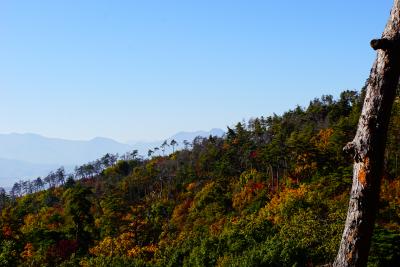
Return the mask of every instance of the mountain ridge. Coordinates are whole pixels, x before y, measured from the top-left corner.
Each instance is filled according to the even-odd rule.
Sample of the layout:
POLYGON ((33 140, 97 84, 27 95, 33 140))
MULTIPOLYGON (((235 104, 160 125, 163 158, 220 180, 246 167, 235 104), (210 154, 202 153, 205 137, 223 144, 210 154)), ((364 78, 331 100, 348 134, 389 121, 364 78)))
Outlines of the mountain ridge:
MULTIPOLYGON (((39 176, 44 176, 63 165, 68 172, 75 170, 74 167, 95 160, 107 153, 117 154, 121 155, 133 150, 138 150, 139 155, 146 157, 148 150, 161 145, 163 140, 151 142, 138 142, 134 144, 126 144, 107 137, 95 137, 89 140, 73 140, 43 136, 35 133, 11 133, 7 134, 1 133, 0 138, 0 186, 8 186, 21 179, 33 179, 39 176)), ((210 135, 223 135, 224 131, 218 128, 214 128, 209 131, 179 132, 166 139, 169 143, 174 138, 179 144, 175 149, 183 147, 183 140, 187 139, 190 143, 197 136, 206 137, 210 135)), ((172 147, 165 149, 165 153, 172 153, 172 147)))

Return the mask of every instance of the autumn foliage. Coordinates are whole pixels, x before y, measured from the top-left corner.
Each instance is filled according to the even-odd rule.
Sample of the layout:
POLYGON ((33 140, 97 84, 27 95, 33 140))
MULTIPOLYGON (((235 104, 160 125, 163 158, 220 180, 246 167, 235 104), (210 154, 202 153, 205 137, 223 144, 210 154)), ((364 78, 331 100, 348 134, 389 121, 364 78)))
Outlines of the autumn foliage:
MULTIPOLYGON (((360 112, 363 95, 347 90, 336 101, 330 95, 313 100, 307 108, 298 107, 279 116, 255 118, 228 128, 224 137, 197 138, 190 144, 170 155, 153 155, 145 159, 133 153, 118 158, 111 155, 79 167, 68 180, 56 180, 62 173, 55 175, 51 186, 30 192, 16 186, 11 194, 2 195, 0 209, 0 266, 316 266, 331 262, 335 256, 343 228, 352 174, 352 158, 342 152, 343 146, 353 137, 360 112)), ((383 181, 380 211, 370 257, 370 266, 393 266, 400 261, 400 218, 399 139, 400 102, 396 101, 388 142, 386 174, 383 181)))

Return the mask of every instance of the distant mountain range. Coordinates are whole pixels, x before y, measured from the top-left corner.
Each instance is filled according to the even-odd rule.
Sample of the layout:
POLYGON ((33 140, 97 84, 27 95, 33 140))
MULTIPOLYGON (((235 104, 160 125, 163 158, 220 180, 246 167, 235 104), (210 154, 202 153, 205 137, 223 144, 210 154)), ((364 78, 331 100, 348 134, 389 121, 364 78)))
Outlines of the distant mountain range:
POLYGON ((8 191, 14 183, 19 180, 31 179, 35 178, 39 176, 45 176, 51 171, 55 170, 63 165, 68 173, 74 170, 74 166, 65 165, 61 164, 42 164, 16 160, 4 159, 0 158, 0 187, 6 188, 8 191))
POLYGON ((76 141, 45 137, 35 134, 0 134, 0 158, 17 160, 40 164, 58 164, 73 165, 80 164, 87 161, 92 160, 106 153, 122 153, 130 150, 131 146, 119 143, 111 139, 103 138, 97 138, 87 141, 76 141))
MULTIPOLYGON (((91 140, 85 141, 78 141, 44 137, 39 135, 30 133, 24 134, 13 133, 11 134, 0 134, 0 187, 10 187, 16 181, 23 179, 32 179, 40 176, 44 176, 61 166, 65 167, 67 171, 73 171, 74 167, 94 160, 102 156, 107 153, 114 153, 122 154, 137 149, 140 155, 146 157, 149 149, 153 149, 160 146, 165 140, 150 142, 139 142, 131 141, 126 144, 107 138, 97 137, 91 140)), ((184 140, 192 142, 196 136, 207 137, 210 135, 217 136, 222 136, 225 132, 220 129, 212 129, 211 131, 183 132, 178 133, 166 139, 169 144, 173 138, 179 144, 175 149, 182 148, 184 140)), ((165 150, 165 154, 172 152, 172 148, 170 147, 165 150)))

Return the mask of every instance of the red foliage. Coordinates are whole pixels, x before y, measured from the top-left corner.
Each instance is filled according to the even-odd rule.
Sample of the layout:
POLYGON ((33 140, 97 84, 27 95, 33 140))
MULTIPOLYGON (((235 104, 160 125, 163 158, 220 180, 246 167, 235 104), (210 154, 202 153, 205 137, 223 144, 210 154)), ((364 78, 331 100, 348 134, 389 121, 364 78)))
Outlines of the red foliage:
POLYGON ((262 190, 265 188, 265 184, 260 182, 252 184, 252 192, 262 190))
POLYGON ((254 158, 253 159, 257 157, 257 151, 251 151, 250 156, 250 158, 254 158))
POLYGON ((8 225, 4 225, 6 226, 3 226, 2 231, 3 236, 6 238, 11 238, 13 234, 12 231, 12 230, 8 225))

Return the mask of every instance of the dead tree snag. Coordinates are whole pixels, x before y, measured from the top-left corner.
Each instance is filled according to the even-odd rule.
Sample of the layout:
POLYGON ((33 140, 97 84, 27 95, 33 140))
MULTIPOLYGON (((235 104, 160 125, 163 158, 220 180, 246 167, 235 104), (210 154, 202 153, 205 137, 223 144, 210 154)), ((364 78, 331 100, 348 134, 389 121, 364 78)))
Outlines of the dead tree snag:
POLYGON ((397 87, 399 82, 400 68, 400 0, 395 0, 388 22, 380 39, 371 41, 371 47, 377 51, 377 57, 373 65, 368 82, 366 95, 355 138, 344 149, 354 155, 354 161, 353 180, 347 217, 339 251, 333 266, 339 267, 350 266, 366 266, 378 206, 381 179, 384 162, 384 155, 391 110, 395 97, 397 87))

